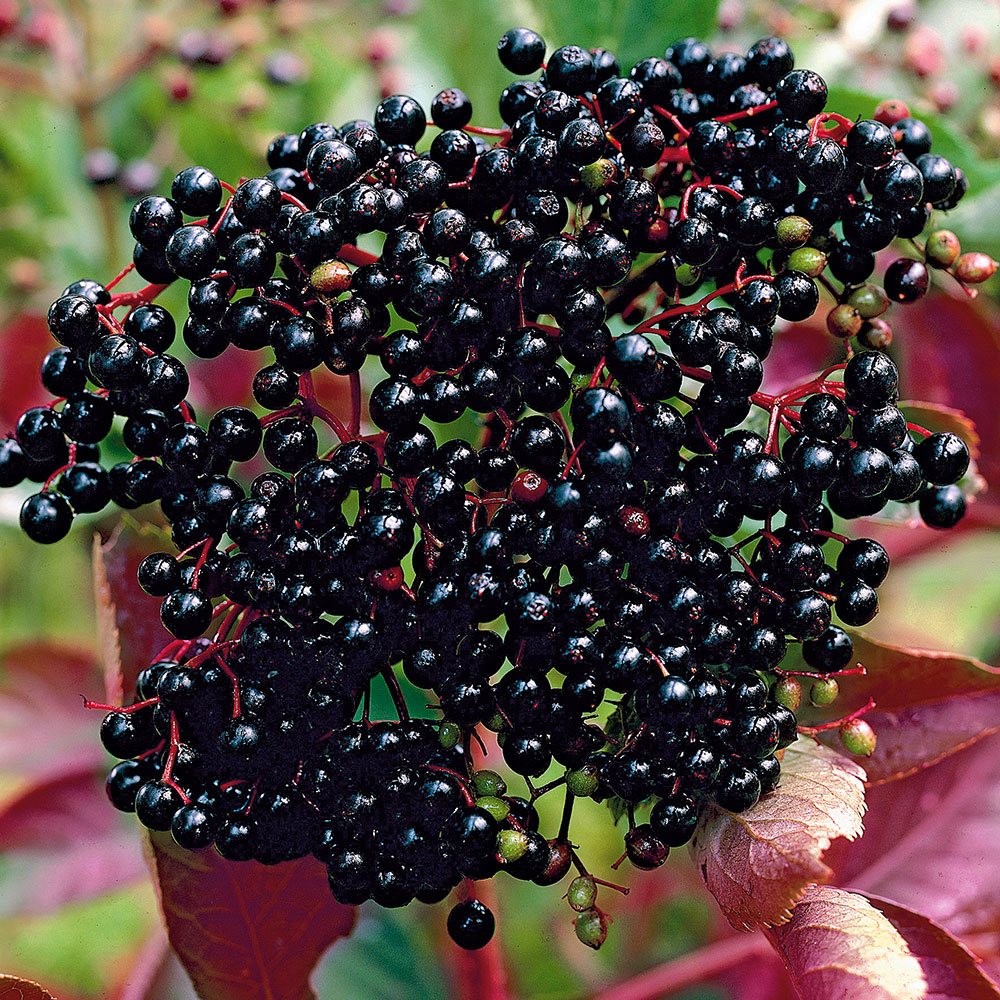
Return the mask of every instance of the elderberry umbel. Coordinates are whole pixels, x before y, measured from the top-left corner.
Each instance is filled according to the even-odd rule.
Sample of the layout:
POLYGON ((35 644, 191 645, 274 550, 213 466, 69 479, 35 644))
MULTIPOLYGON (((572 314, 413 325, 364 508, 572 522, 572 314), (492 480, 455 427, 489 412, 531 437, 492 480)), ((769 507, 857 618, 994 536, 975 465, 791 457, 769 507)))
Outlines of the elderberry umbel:
MULTIPOLYGON (((310 124, 269 144, 266 173, 230 187, 202 165, 181 170, 167 194, 142 198, 132 211, 133 261, 113 282, 76 281, 51 306, 48 325, 58 344, 41 369, 52 403, 27 410, 0 447, 0 485, 42 484, 22 505, 21 527, 39 543, 63 538, 77 514, 158 504, 174 545, 143 560, 137 578, 175 639, 139 675, 132 704, 107 714, 100 735, 119 762, 107 780, 111 802, 187 847, 270 864, 312 853, 326 864, 336 899, 393 906, 444 899, 458 883, 499 874, 551 885, 575 867, 586 884, 576 932, 595 948, 608 932, 595 887, 569 837, 575 797, 607 800, 628 819, 623 858, 646 870, 689 839, 706 808, 744 811, 778 785, 782 752, 796 737, 801 690, 783 662, 803 660, 818 704, 853 665, 849 628, 871 621, 890 562, 877 541, 845 536, 842 523, 906 503, 931 527, 949 528, 963 517, 969 452, 960 437, 916 427, 898 406, 897 369, 888 355, 888 309, 923 297, 936 270, 965 286, 989 277, 996 265, 942 229, 916 238, 966 192, 963 171, 932 151, 930 132, 898 104, 858 123, 826 110, 827 86, 778 39, 764 39, 740 57, 686 38, 628 68, 607 51, 568 45, 549 53, 536 32, 514 28, 499 42, 500 61, 518 76, 498 97, 503 128, 473 127, 470 99, 452 87, 424 107, 407 95, 384 99, 369 120, 310 124), (822 311, 847 359, 777 395, 760 391, 775 329, 822 311), (171 349, 178 334, 195 358, 255 351, 254 403, 197 415, 187 401, 188 371, 171 349), (524 795, 474 762, 473 749, 488 729, 524 795), (535 799, 559 788, 567 797, 559 830, 540 831, 535 799), (327 406, 311 375, 323 366, 345 385, 341 412, 327 406), (156 300, 175 281, 187 286, 188 315, 174 316, 156 300), (917 249, 876 276, 876 255, 899 237, 917 249), (371 719, 371 688, 386 684, 399 718, 371 719), (113 431, 135 458, 106 468, 100 444, 113 431), (401 692, 399 672, 435 711, 413 719, 401 692), (137 292, 112 291, 131 269, 149 283, 137 292), (356 245, 377 233, 377 255, 356 245)), ((467 890, 447 924, 459 945, 480 948, 493 935, 494 915, 467 890)))

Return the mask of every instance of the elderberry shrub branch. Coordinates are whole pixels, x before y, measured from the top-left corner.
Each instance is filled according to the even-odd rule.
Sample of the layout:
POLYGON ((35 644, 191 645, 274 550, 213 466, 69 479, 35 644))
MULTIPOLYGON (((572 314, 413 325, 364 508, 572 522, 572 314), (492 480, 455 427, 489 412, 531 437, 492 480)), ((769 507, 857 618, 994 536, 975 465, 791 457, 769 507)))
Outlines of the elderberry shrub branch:
POLYGON ((890 560, 877 541, 835 533, 833 521, 876 514, 890 501, 914 503, 927 525, 948 529, 962 518, 969 452, 958 436, 912 425, 898 407, 898 372, 886 353, 889 304, 920 300, 937 268, 967 287, 992 275, 995 263, 938 229, 916 244, 934 209, 950 209, 966 191, 962 170, 932 152, 930 131, 895 101, 858 123, 826 110, 827 86, 774 37, 737 56, 686 38, 623 72, 612 52, 569 45, 550 53, 534 31, 513 28, 498 44, 502 64, 520 77, 499 95, 502 128, 472 127, 469 98, 449 88, 432 100, 429 152, 417 152, 427 124, 423 107, 406 95, 384 99, 371 120, 313 124, 270 143, 267 174, 228 185, 200 165, 179 172, 168 197, 146 196, 132 210, 133 262, 108 284, 78 280, 53 303, 47 320, 57 342, 40 374, 54 401, 28 410, 0 446, 0 485, 43 484, 21 508, 21 528, 39 543, 62 539, 76 514, 158 502, 177 551, 146 556, 137 577, 175 639, 139 674, 132 705, 104 706, 103 745, 119 759, 107 782, 111 803, 185 847, 271 864, 312 853, 328 867, 331 891, 342 904, 436 902, 468 882, 447 923, 456 943, 474 949, 491 939, 495 920, 471 886, 500 872, 548 886, 577 871, 567 893, 581 941, 597 948, 608 933, 597 886, 570 838, 575 800, 589 796, 627 817, 623 859, 648 870, 689 840, 706 807, 743 812, 779 785, 782 751, 802 734, 838 727, 845 748, 870 755, 875 741, 863 708, 824 726, 797 726, 804 676, 814 705, 832 702, 840 675, 859 674, 847 630, 872 620, 890 560), (170 353, 176 319, 155 299, 175 281, 190 283, 182 340, 198 359, 233 349, 264 354, 251 391, 260 412, 230 405, 201 421, 189 402, 186 366, 170 353), (845 360, 778 394, 760 391, 776 321, 809 319, 824 293, 829 331, 845 343, 845 360), (484 728, 495 733, 507 770, 525 780, 526 798, 472 758, 484 728), (349 412, 331 410, 312 380, 320 365, 348 381, 349 412), (132 460, 104 469, 98 448, 117 419, 132 460), (480 414, 481 436, 437 443, 431 427, 480 414), (534 802, 554 790, 565 797, 558 831, 541 832, 534 802), (362 433, 362 364, 371 356, 386 372, 366 398, 375 433, 362 433), (875 283, 876 255, 898 237, 913 241, 920 257, 895 259, 875 283), (428 695, 432 717, 412 717, 394 669, 428 695), (372 685, 385 684, 398 719, 371 719, 372 685), (232 467, 262 459, 270 466, 245 486, 232 467), (763 436, 742 426, 754 406, 768 413, 763 436), (789 643, 799 644, 806 669, 781 668, 789 643), (114 290, 132 269, 150 284, 133 293, 114 290), (356 246, 363 234, 381 234, 378 254, 356 246), (632 329, 613 337, 607 320, 618 313, 632 329), (554 760, 565 771, 537 787, 554 760))

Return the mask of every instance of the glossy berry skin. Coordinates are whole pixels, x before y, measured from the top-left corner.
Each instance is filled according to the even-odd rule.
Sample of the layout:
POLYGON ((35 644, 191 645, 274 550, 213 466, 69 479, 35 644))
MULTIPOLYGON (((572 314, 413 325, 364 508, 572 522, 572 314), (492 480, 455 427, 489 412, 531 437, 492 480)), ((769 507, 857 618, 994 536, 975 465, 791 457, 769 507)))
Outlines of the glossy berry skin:
POLYGON ((924 262, 904 258, 900 258, 892 263, 887 270, 884 279, 886 294, 894 301, 905 303, 915 302, 925 294, 929 286, 929 270, 924 262))
POLYGON ((573 96, 581 94, 590 89, 595 81, 595 71, 591 54, 577 45, 568 45, 560 48, 551 54, 546 65, 546 76, 550 86, 573 96))
POLYGON ((177 846, 190 850, 195 850, 211 846, 214 840, 215 824, 210 814, 202 807, 194 803, 189 803, 178 808, 170 821, 170 832, 177 846))
POLYGON ((802 644, 804 662, 812 669, 821 673, 832 673, 847 668, 851 662, 853 651, 853 644, 848 634, 838 626, 832 625, 821 635, 802 644))
POLYGON ((825 108, 827 97, 827 86, 819 75, 809 70, 797 69, 788 73, 779 80, 775 88, 775 96, 782 111, 792 120, 807 121, 825 108))
POLYGON ((20 529, 33 541, 49 544, 56 542, 66 536, 73 521, 73 510, 68 500, 56 493, 45 492, 33 495, 24 501, 19 516, 20 529))
POLYGON ((955 483, 966 473, 970 461, 968 448, 958 436, 950 432, 937 432, 923 439, 914 449, 914 456, 920 465, 922 474, 927 481, 937 486, 945 486, 955 483))
POLYGON ((925 524, 933 528, 946 529, 954 526, 964 517, 966 510, 966 502, 963 492, 956 486, 944 486, 940 487, 931 487, 921 491, 918 497, 920 515, 925 524))
POLYGON ((477 950, 483 947, 491 940, 495 930, 495 919, 489 908, 477 900, 468 900, 455 905, 449 913, 447 921, 448 934, 458 946, 467 950, 477 950))
POLYGON ((856 354, 848 363, 844 371, 844 385, 857 401, 869 406, 883 405, 893 399, 897 389, 898 373, 894 364, 887 356, 878 352, 867 351, 856 354))
POLYGON ((420 105, 412 98, 402 95, 395 95, 382 101, 376 110, 374 120, 375 128, 383 141, 392 144, 414 145, 423 134, 426 124, 426 116, 420 105))
POLYGON ((142 762, 133 760, 123 760, 112 768, 108 775, 106 786, 106 793, 112 805, 117 809, 124 812, 134 812, 136 800, 138 791, 149 779, 148 769, 143 766, 142 762))
POLYGON ((204 167, 188 167, 181 171, 173 180, 171 191, 171 198, 186 215, 197 216, 205 215, 217 208, 222 194, 221 184, 216 176, 204 167))
POLYGON ((655 804, 650 814, 650 824, 657 837, 669 847, 681 847, 690 840, 698 821, 698 812, 696 804, 692 799, 684 797, 678 800, 663 799, 655 804))
POLYGON ((196 225, 182 226, 174 232, 167 241, 164 252, 167 264, 174 273, 183 278, 192 279, 207 277, 212 271, 218 261, 219 253, 214 235, 205 227, 196 225))
POLYGON ((895 144, 891 130, 885 124, 872 120, 862 120, 855 123, 852 129, 848 132, 845 151, 852 161, 868 167, 882 167, 890 161, 895 151, 895 144))
POLYGON ((210 601, 199 591, 190 589, 177 589, 168 594, 161 608, 161 619, 165 627, 179 638, 194 638, 204 632, 211 620, 212 610, 210 601))
POLYGON ((147 594, 163 597, 176 588, 180 581, 180 573, 177 561, 174 557, 166 553, 152 553, 144 558, 138 568, 138 583, 147 594))
POLYGON ((760 780, 756 772, 735 763, 724 767, 713 789, 713 795, 717 804, 722 808, 734 812, 742 812, 751 806, 759 799, 761 792, 760 780))
POLYGON ((150 830, 159 831, 169 830, 174 815, 183 803, 180 795, 176 789, 161 780, 150 780, 140 787, 136 796, 135 809, 139 821, 150 830))
POLYGON ((159 249, 164 247, 172 234, 182 223, 182 216, 176 204, 168 198, 152 195, 139 200, 132 208, 129 221, 130 230, 134 239, 139 243, 154 249, 159 249))
POLYGON ((545 56, 545 43, 541 36, 528 28, 512 28, 502 36, 497 46, 499 59, 507 70, 521 76, 529 75, 540 68, 545 56))

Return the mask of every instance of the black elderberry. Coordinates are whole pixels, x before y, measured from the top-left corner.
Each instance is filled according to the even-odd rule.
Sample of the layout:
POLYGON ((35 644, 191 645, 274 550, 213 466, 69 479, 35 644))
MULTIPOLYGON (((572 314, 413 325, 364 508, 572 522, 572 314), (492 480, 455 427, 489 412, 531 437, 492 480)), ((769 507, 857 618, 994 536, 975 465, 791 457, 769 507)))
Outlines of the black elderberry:
POLYGON ((943 529, 952 527, 964 517, 966 510, 966 502, 963 492, 956 486, 945 486, 941 487, 929 487, 921 490, 918 496, 920 517, 930 527, 943 529))
POLYGON ((476 950, 485 946, 492 938, 495 928, 495 919, 490 909, 477 900, 472 899, 456 904, 449 913, 447 921, 448 933, 457 945, 467 950, 476 950))
POLYGON ((176 205, 185 213, 192 216, 206 215, 217 208, 222 194, 222 189, 219 179, 208 169, 201 167, 188 167, 177 174, 172 183, 171 196, 176 205))
POLYGON ((914 449, 914 457, 919 464, 924 479, 937 486, 946 486, 957 482, 966 473, 970 461, 968 448, 958 436, 950 432, 938 432, 930 435, 919 442, 914 449))
POLYGON ((138 790, 135 801, 135 812, 140 822, 149 829, 156 831, 165 831, 170 829, 173 816, 184 803, 176 787, 158 779, 145 782, 138 790))

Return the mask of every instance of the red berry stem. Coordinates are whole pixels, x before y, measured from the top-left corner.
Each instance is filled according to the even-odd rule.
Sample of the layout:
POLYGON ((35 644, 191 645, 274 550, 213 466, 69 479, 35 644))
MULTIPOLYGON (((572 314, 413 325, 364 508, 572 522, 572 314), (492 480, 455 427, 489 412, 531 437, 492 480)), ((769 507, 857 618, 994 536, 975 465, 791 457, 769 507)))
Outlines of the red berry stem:
POLYGON ((815 736, 817 733, 839 728, 844 724, 860 718, 876 707, 875 699, 870 697, 865 705, 851 713, 841 718, 815 726, 798 726, 798 731, 804 735, 815 736))
POLYGON ((362 402, 362 388, 359 372, 354 372, 349 375, 349 382, 351 397, 351 414, 349 430, 352 437, 357 438, 360 433, 362 402))
POLYGON ((107 712, 119 712, 123 714, 130 714, 144 708, 159 704, 159 698, 155 697, 138 702, 128 706, 118 706, 95 702, 82 695, 85 709, 101 710, 107 712))
POLYGON ((110 281, 106 284, 105 288, 109 291, 122 281, 135 267, 134 263, 129 263, 110 281))
POLYGON ((853 676, 866 676, 867 672, 865 667, 860 663, 854 668, 848 668, 836 671, 824 673, 820 673, 808 671, 796 671, 784 670, 780 668, 774 668, 774 673, 785 677, 808 677, 812 679, 824 680, 832 677, 853 676))

